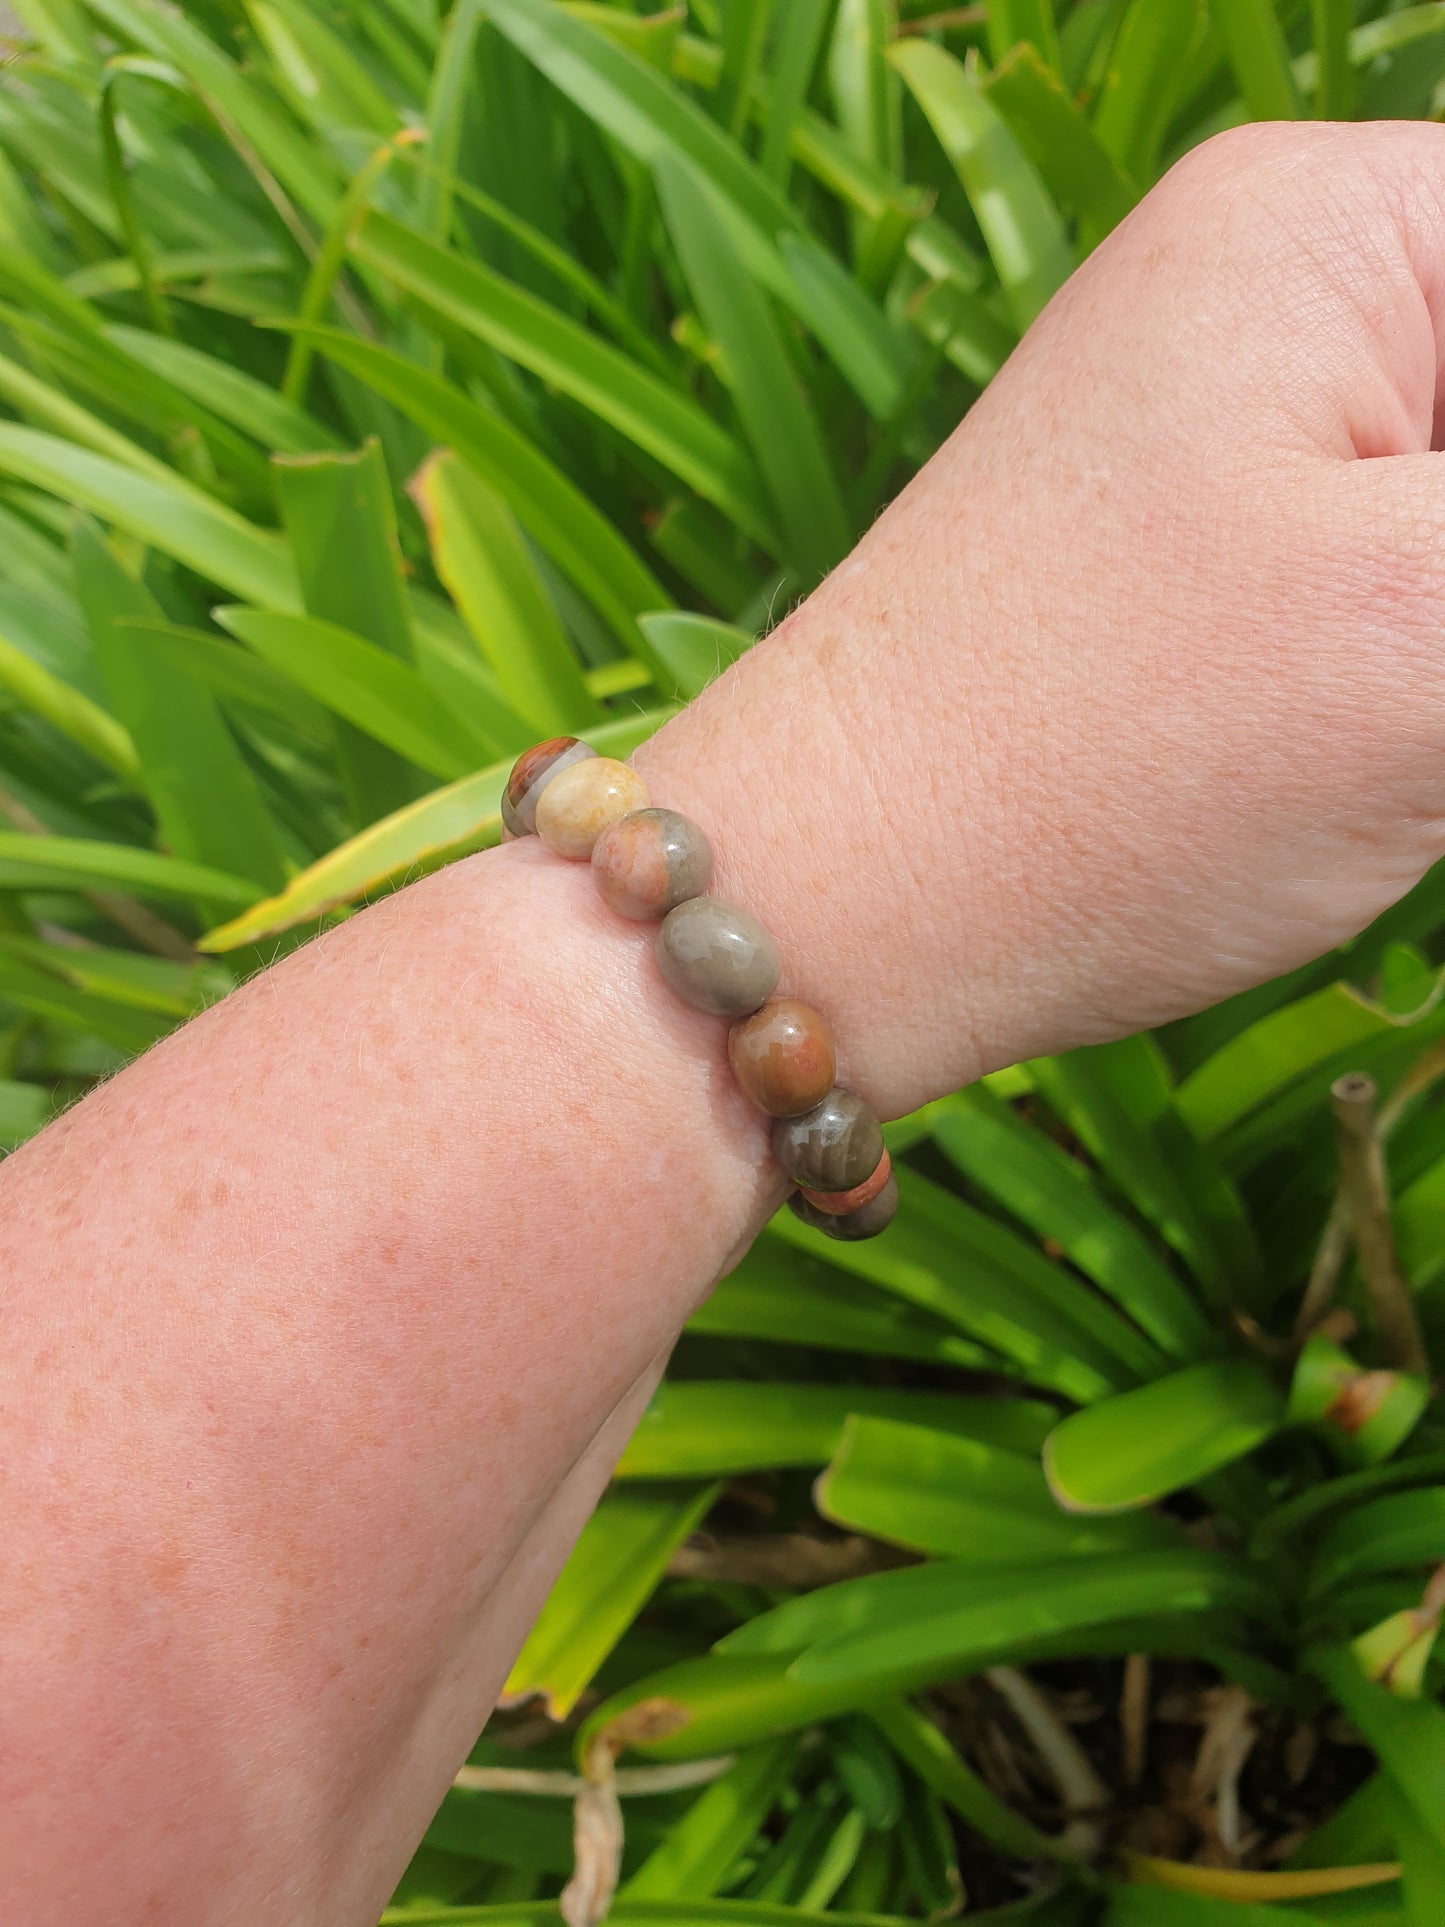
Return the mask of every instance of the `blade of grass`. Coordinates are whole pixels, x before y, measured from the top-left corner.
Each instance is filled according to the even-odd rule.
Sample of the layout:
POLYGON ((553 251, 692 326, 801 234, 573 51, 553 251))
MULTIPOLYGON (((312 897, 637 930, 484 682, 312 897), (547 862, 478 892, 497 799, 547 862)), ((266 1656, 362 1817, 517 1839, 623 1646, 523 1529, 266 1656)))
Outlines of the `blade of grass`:
POLYGON ((165 482, 48 434, 0 421, 0 470, 109 522, 230 591, 274 608, 298 608, 299 591, 289 553, 279 538, 260 530, 171 474, 165 482))
POLYGON ((788 542, 788 559, 809 586, 824 575, 850 547, 850 533, 829 453, 789 361, 764 296, 750 279, 704 187, 686 167, 663 154, 654 165, 660 201, 687 280, 707 328, 721 349, 726 376, 751 448, 788 542))
MULTIPOLYGON (((245 763, 210 691, 197 677, 176 672, 150 649, 150 639, 132 624, 162 619, 162 609, 148 590, 123 569, 88 520, 80 520, 73 535, 72 554, 77 593, 87 621, 100 673, 140 755, 140 779, 157 817, 165 844, 177 856, 230 874, 254 878, 259 891, 280 888, 286 877, 280 845, 256 780, 245 763)), ((219 912, 215 900, 201 900, 197 909, 207 922, 219 912)))
POLYGON ((1350 33, 1354 17, 1353 0, 1311 0, 1315 62, 1313 109, 1316 118, 1342 120, 1352 119, 1354 106, 1354 71, 1350 56, 1350 33))
POLYGON ((256 884, 179 859, 123 844, 62 837, 34 838, 18 832, 0 832, 0 862, 11 887, 34 889, 109 889, 115 885, 140 895, 203 898, 242 906, 255 901, 256 884))
POLYGON ((670 607, 670 595, 618 532, 568 476, 516 430, 469 399, 463 392, 395 353, 332 329, 310 330, 320 352, 383 396, 441 445, 450 445, 475 474, 506 500, 528 534, 594 604, 626 646, 647 660, 647 651, 635 618, 642 612, 670 607))
POLYGON ((617 1476, 623 1480, 710 1477, 782 1466, 821 1467, 836 1453, 848 1418, 855 1414, 916 1421, 1022 1453, 1037 1452, 1050 1422, 1050 1408, 1035 1400, 997 1401, 945 1393, 903 1392, 884 1387, 706 1380, 668 1381, 660 1386, 619 1462, 617 1476))
POLYGON ((107 61, 103 70, 99 99, 99 124, 101 148, 106 175, 120 226, 136 269, 140 287, 153 327, 161 336, 173 336, 176 331, 168 306, 156 280, 149 244, 137 210, 117 120, 118 81, 125 72, 169 80, 169 70, 157 71, 155 63, 133 57, 117 56, 107 61))
POLYGON ((1289 52, 1274 0, 1209 0, 1209 9, 1252 119, 1297 119, 1303 110, 1291 67, 1289 52))
POLYGON ((1101 145, 1135 181, 1148 182, 1154 177, 1158 152, 1176 100, 1186 56, 1200 24, 1202 0, 1132 0, 1113 41, 1092 125, 1101 145))
POLYGON ((542 1696, 550 1719, 561 1721, 569 1716, 613 1648, 645 1605, 665 1573, 669 1558, 701 1522, 718 1495, 720 1487, 706 1483, 693 1490, 636 1486, 606 1494, 581 1534, 511 1669, 504 1691, 504 1704, 542 1696))
MULTIPOLYGON (((498 840, 501 826, 499 798, 513 759, 509 758, 417 801, 349 839, 295 878, 278 895, 257 904, 244 916, 208 933, 198 947, 204 951, 225 952, 313 920, 411 873, 419 874, 498 840)), ((600 753, 625 757, 675 712, 669 707, 597 727, 589 738, 600 753)))
POLYGON ((475 262, 453 255, 373 211, 353 244, 353 253, 430 307, 533 372, 609 424, 725 512, 754 539, 772 550, 777 540, 763 505, 764 490, 753 466, 736 443, 689 398, 563 314, 475 262))
POLYGON ((791 141, 795 116, 809 95, 821 47, 833 12, 835 0, 790 0, 782 11, 771 67, 771 107, 763 132, 760 163, 765 174, 786 193, 791 167, 791 141))
POLYGON ((996 66, 1021 44, 1033 47, 1046 69, 1061 75, 1062 59, 1058 33, 1050 0, 986 0, 989 53, 996 66))
POLYGON ((216 620, 276 669, 292 678, 313 698, 398 757, 444 779, 454 780, 473 770, 483 753, 465 719, 441 700, 409 665, 345 628, 316 618, 225 606, 215 611, 216 620))
POLYGON ((1137 1227, 1112 1206, 1078 1160, 980 1085, 929 1107, 927 1118, 934 1143, 956 1168, 1041 1237, 1051 1240, 1171 1357, 1187 1363, 1219 1349, 1219 1339, 1187 1289, 1175 1278, 1137 1227))
POLYGON ((1138 200, 1138 189, 1100 141, 1073 97, 1031 44, 1025 42, 1000 62, 982 83, 983 93, 1001 112, 1054 200, 1084 223, 1091 243, 1112 229, 1138 200))
POLYGON ((793 1773, 798 1750, 796 1740, 788 1737, 748 1748, 729 1771, 706 1790, 620 1891, 623 1899, 658 1898, 717 1892, 764 1822, 793 1773))
POLYGON ((262 381, 211 353, 119 323, 106 326, 106 340, 121 352, 272 452, 303 455, 341 447, 336 433, 262 381))
POLYGON ((772 11, 772 0, 730 0, 722 15, 722 66, 713 104, 718 118, 736 141, 746 125, 748 97, 755 75, 761 64, 772 11))
POLYGON ((46 721, 129 786, 135 783, 141 771, 135 744, 126 730, 112 715, 5 636, 3 619, 0 615, 0 688, 24 709, 46 721))
POLYGON ((410 486, 427 527, 436 568, 491 667, 504 697, 541 737, 576 733, 601 719, 602 708, 590 694, 575 655, 511 511, 502 497, 450 452, 440 452, 428 459, 410 486))
POLYGON ((919 39, 895 43, 888 55, 924 112, 964 186, 987 241, 1010 312, 1020 330, 1029 324, 1072 270, 1074 262, 1060 216, 1031 163, 1024 156, 1007 125, 962 64, 941 48, 919 39))

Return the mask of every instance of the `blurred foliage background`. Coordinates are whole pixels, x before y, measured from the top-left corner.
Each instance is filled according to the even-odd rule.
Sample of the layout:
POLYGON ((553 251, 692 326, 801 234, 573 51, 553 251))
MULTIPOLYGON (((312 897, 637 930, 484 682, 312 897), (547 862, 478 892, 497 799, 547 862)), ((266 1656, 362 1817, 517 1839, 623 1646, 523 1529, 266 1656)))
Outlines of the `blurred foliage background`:
MULTIPOLYGON (((1053 290, 1179 153, 1246 118, 1431 116, 1445 88, 1445 7, 1336 0, 988 0, 699 0, 658 10, 558 0, 25 0, 0 73, 0 1132, 7 1148, 243 976, 377 893, 497 837, 500 781, 521 747, 564 731, 624 754, 818 580, 959 420, 1053 290)), ((1329 1920, 1435 1927, 1445 1918, 1445 1676, 1434 1656, 1445 1559, 1445 1429, 1430 1403, 1445 1326, 1445 875, 1434 874, 1345 952, 1153 1036, 1011 1069, 889 1128, 904 1209, 876 1244, 832 1246, 784 1214, 700 1314, 516 1667, 503 1711, 437 1815, 389 1920, 551 1922, 573 1864, 573 1796, 622 1855, 615 1919, 675 1923, 983 1917, 1050 1927, 1254 1927, 1329 1920)), ((569 1920, 597 1917, 607 1880, 565 1898, 569 1920)))

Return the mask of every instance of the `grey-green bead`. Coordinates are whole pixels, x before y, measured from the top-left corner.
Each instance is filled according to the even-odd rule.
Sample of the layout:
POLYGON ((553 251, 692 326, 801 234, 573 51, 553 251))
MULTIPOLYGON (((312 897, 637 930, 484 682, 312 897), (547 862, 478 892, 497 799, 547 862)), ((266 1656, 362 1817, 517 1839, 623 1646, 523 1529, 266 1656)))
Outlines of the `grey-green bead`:
POLYGON ((661 921, 656 944, 657 962, 663 978, 682 1001, 706 1013, 738 1018, 757 1010, 773 992, 780 978, 781 962, 776 944, 757 918, 745 909, 717 898, 697 897, 678 905, 661 921))
POLYGON ((881 1191, 866 1204, 847 1214, 835 1215, 820 1210, 798 1191, 789 1196, 789 1207, 801 1221, 840 1241, 858 1241, 876 1236, 892 1222, 898 1208, 899 1192, 896 1176, 891 1175, 881 1191))
POLYGON ((836 1086, 817 1106, 799 1116, 776 1120, 773 1130, 773 1151, 784 1172, 797 1184, 814 1191, 845 1192, 864 1182, 877 1168, 885 1150, 881 1124, 869 1106, 853 1093, 836 1086))

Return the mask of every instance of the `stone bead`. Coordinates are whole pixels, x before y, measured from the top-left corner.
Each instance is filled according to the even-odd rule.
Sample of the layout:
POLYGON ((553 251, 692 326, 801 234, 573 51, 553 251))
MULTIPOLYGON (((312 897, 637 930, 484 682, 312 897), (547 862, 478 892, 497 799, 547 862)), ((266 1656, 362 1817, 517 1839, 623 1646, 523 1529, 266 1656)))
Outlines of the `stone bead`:
POLYGON ((836 1086, 811 1110, 797 1117, 780 1119, 773 1125, 773 1153, 788 1176, 799 1186, 825 1192, 848 1191, 863 1183, 877 1168, 885 1149, 880 1122, 868 1106, 856 1095, 836 1086))
POLYGON ((563 769, 595 757, 596 753, 590 746, 573 737, 558 737, 532 746, 516 760, 503 792, 501 812, 505 830, 515 839, 535 833, 537 803, 546 784, 563 769))
POLYGON ((837 1215, 821 1211, 800 1191, 795 1191, 788 1200, 790 1209, 803 1222, 840 1241, 858 1241, 876 1236, 887 1227, 896 1214, 899 1198, 897 1178, 891 1174, 884 1186, 870 1202, 847 1214, 837 1215))
POLYGON ((761 1110, 774 1117, 792 1117, 815 1107, 832 1088, 836 1069, 833 1041, 825 1020, 810 1007, 792 998, 772 999, 752 1015, 732 1025, 727 1046, 733 1071, 742 1090, 761 1110))
POLYGON ((660 926, 655 948, 661 976, 686 1004, 714 1015, 737 1018, 757 1010, 775 990, 782 967, 777 947, 761 923, 742 907, 712 897, 697 897, 670 911, 660 926))
POLYGON ((646 807, 649 798, 641 777, 626 764, 610 758, 593 756, 550 775, 536 806, 536 831, 546 846, 559 855, 577 861, 588 860, 601 833, 623 816, 646 807))
POLYGON ((619 914, 636 921, 659 921, 678 905, 704 893, 711 879, 713 860, 709 842, 699 826, 680 813, 663 808, 646 808, 626 814, 603 831, 592 851, 592 865, 602 898, 619 914))
POLYGON ((886 1148, 875 1171, 860 1184, 847 1190, 827 1192, 808 1187, 801 1187, 802 1195, 817 1209, 828 1214, 842 1216, 847 1215, 870 1203, 885 1187, 891 1176, 891 1160, 886 1148))

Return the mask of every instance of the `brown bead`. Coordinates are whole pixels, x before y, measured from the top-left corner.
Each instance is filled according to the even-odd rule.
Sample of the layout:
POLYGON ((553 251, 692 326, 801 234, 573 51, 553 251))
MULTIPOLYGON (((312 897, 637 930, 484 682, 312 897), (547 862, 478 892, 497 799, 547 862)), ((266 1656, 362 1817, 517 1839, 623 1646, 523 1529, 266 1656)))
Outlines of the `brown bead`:
POLYGON ((741 1089, 762 1110, 773 1117, 790 1117, 814 1108, 831 1090, 836 1070, 834 1047, 826 1021, 811 1007, 791 998, 778 998, 731 1026, 728 1043, 730 1062, 741 1089))
POLYGON ((501 811, 504 826, 512 837, 522 837, 536 833, 536 805, 546 784, 563 769, 597 755, 590 746, 576 738, 563 736, 534 745, 521 755, 513 766, 503 793, 501 811))
POLYGON ((635 921, 659 921, 676 906, 704 893, 711 879, 713 861, 710 845, 702 830, 686 816, 664 808, 644 808, 623 816, 604 830, 592 850, 592 866, 602 897, 618 913, 635 921))
POLYGON ((819 1210, 802 1191, 795 1191, 788 1200, 789 1207, 801 1221, 840 1241, 859 1241, 876 1236, 890 1224, 897 1212, 899 1197, 896 1175, 890 1175, 884 1186, 870 1202, 846 1214, 838 1215, 819 1210))
POLYGON ((843 1191, 827 1192, 808 1187, 800 1187, 803 1196, 817 1209, 828 1214, 841 1216, 849 1214, 870 1203, 884 1188, 891 1178, 891 1161, 886 1148, 875 1171, 859 1185, 843 1191))
POLYGON ((648 794, 642 779, 626 762, 595 756, 551 774, 536 806, 536 830, 543 843, 556 854, 575 861, 589 860, 600 834, 619 818, 647 806, 648 794))
POLYGON ((745 909, 713 897, 694 897, 668 913, 659 929, 655 951, 660 972, 677 996, 693 1007, 718 1016, 739 1017, 759 1009, 776 987, 782 966, 776 944, 761 923, 745 909))
POLYGON ((819 1104, 800 1116, 777 1120, 772 1135, 774 1154, 788 1176, 798 1185, 825 1192, 849 1191, 872 1175, 885 1151, 880 1121, 860 1097, 836 1086, 819 1104))

